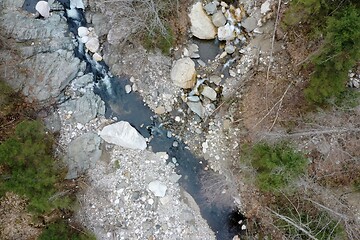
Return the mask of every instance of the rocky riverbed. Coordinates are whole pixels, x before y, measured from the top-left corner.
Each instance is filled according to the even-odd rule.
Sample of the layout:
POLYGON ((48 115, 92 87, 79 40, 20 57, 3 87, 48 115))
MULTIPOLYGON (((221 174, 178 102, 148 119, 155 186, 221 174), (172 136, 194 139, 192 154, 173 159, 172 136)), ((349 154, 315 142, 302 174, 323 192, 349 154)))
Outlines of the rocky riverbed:
MULTIPOLYGON (((27 97, 28 101, 38 103, 42 106, 56 105, 55 111, 47 111, 44 118, 50 130, 60 132, 59 145, 69 169, 67 178, 71 179, 86 174, 89 179, 87 189, 78 197, 81 204, 77 218, 100 239, 214 239, 216 235, 201 215, 198 204, 179 184, 179 180, 186 177, 176 173, 177 159, 170 159, 166 152, 154 153, 142 147, 152 139, 144 137, 140 146, 133 148, 119 144, 113 144, 101 134, 106 126, 122 119, 115 118, 111 119, 105 118, 107 108, 111 107, 123 113, 122 106, 107 106, 94 91, 100 84, 109 84, 108 77, 127 75, 130 81, 124 87, 122 95, 137 93, 143 98, 143 103, 151 108, 168 130, 169 138, 174 136, 188 144, 192 151, 208 160, 208 165, 203 166, 204 171, 212 169, 221 175, 209 172, 209 176, 202 176, 203 181, 210 183, 201 194, 208 194, 208 201, 241 208, 241 197, 237 192, 237 182, 232 177, 230 162, 236 160, 238 148, 237 141, 241 129, 232 127, 233 113, 219 111, 225 100, 230 98, 246 81, 252 68, 262 61, 269 61, 261 58, 261 51, 257 43, 263 40, 262 34, 269 30, 266 24, 273 2, 268 0, 256 7, 252 1, 245 1, 235 6, 216 1, 204 3, 198 2, 191 6, 189 13, 191 25, 188 42, 174 50, 175 60, 158 53, 150 53, 141 47, 136 48, 126 47, 121 52, 116 48, 123 37, 118 25, 112 25, 111 15, 106 12, 106 6, 89 1, 59 1, 69 3, 66 10, 57 1, 51 1, 41 10, 33 4, 25 7, 37 9, 39 13, 23 11, 24 1, 1 0, 1 36, 6 48, 0 54, 2 63, 0 69, 5 80, 27 97), (200 47, 190 37, 206 40, 214 40, 214 47, 219 54, 212 59, 204 59, 200 47), (85 16, 91 26, 80 28, 74 33, 68 31, 68 18, 77 19, 86 6, 85 16), (94 75, 89 70, 89 63, 96 68, 108 63, 110 70, 98 83, 94 82, 94 75), (79 49, 85 52, 87 63, 78 58, 79 49), (104 35, 106 40, 100 41, 104 35)), ((138 131, 130 126, 123 131, 131 137, 125 141, 134 141, 134 135, 129 131, 138 131)), ((247 226, 240 222, 238 228, 245 230, 247 226)))

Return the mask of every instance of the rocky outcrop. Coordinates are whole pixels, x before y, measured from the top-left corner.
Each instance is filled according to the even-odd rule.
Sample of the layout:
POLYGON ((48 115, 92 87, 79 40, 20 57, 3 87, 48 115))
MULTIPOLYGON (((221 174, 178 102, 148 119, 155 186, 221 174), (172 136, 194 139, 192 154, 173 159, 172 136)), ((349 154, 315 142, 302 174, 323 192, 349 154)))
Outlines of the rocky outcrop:
POLYGON ((171 71, 171 75, 170 75, 172 80, 175 85, 185 89, 192 88, 195 84, 196 73, 195 68, 195 64, 189 57, 185 57, 176 61, 173 66, 171 71))
POLYGON ((102 152, 99 148, 101 140, 97 134, 90 132, 82 135, 75 139, 69 144, 68 151, 67 160, 66 160, 68 168, 68 173, 66 177, 67 179, 71 179, 76 178, 87 170, 95 166, 96 162, 98 161, 101 156, 102 152))
POLYGON ((110 143, 127 148, 144 150, 147 146, 145 138, 134 128, 127 122, 123 121, 121 121, 107 126, 103 128, 103 129, 100 133, 100 137, 106 141, 106 142, 110 143))
POLYGON ((216 32, 215 28, 212 23, 212 22, 205 12, 204 11, 201 2, 197 2, 197 3, 193 5, 191 11, 189 15, 191 23, 191 31, 194 36, 200 39, 214 39, 216 34, 216 32))
POLYGON ((0 38, 7 39, 5 48, 0 53, 0 76, 16 90, 22 91, 29 101, 34 101, 47 102, 56 100, 65 87, 77 74, 83 67, 73 53, 74 45, 70 36, 66 34, 68 28, 65 20, 58 11, 45 19, 36 19, 20 9, 24 1, 2 1, 3 7, 0 12, 0 38))
POLYGON ((59 108, 68 112, 72 112, 71 116, 71 120, 79 123, 83 124, 87 123, 99 115, 104 115, 105 111, 105 107, 104 103, 99 96, 94 94, 92 90, 88 91, 81 97, 75 99, 69 100, 62 104, 59 108))

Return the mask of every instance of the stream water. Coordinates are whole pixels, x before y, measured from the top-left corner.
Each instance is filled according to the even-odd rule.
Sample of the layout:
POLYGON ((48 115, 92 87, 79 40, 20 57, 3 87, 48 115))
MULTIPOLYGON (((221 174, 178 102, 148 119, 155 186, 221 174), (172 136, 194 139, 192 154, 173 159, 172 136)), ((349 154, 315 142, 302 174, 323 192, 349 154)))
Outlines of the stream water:
MULTIPOLYGON (((154 118, 154 114, 149 107, 145 105, 141 97, 138 93, 132 92, 128 94, 125 93, 125 85, 131 82, 126 78, 114 77, 108 72, 108 67, 103 61, 99 62, 95 62, 89 54, 84 51, 84 44, 79 41, 76 50, 76 56, 87 63, 87 72, 93 72, 96 85, 94 90, 102 99, 105 103, 106 107, 106 118, 112 118, 116 117, 119 120, 127 121, 141 133, 145 137, 154 136, 149 144, 153 152, 167 152, 170 160, 175 157, 178 164, 175 171, 183 177, 178 182, 194 199, 197 203, 200 209, 202 217, 206 219, 211 229, 215 232, 217 239, 225 240, 232 239, 234 235, 242 233, 240 221, 245 220, 244 216, 236 209, 235 205, 221 204, 214 201, 221 201, 221 199, 210 200, 201 191, 207 183, 202 181, 202 176, 209 174, 209 170, 205 172, 204 168, 207 164, 205 160, 196 157, 185 144, 175 137, 168 137, 166 129, 154 118), (175 141, 179 143, 176 147, 172 146, 175 141)), ((68 0, 61 0, 60 3, 68 10, 64 12, 68 22, 69 29, 76 37, 78 27, 87 25, 82 9, 76 9, 76 13, 68 14, 70 5, 68 0)), ((24 4, 24 9, 30 12, 34 12, 37 0, 26 0, 24 4)), ((219 192, 223 189, 217 189, 219 192)))

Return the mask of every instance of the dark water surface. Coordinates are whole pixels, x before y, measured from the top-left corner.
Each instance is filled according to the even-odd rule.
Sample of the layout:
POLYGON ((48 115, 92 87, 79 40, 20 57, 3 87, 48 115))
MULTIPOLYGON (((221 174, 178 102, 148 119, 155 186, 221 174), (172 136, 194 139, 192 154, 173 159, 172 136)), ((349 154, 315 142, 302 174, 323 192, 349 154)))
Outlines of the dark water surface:
MULTIPOLYGON (((94 92, 100 96, 105 103, 106 107, 106 117, 127 121, 141 133, 145 137, 154 136, 149 144, 154 152, 168 152, 170 162, 173 157, 177 160, 176 172, 182 176, 179 183, 195 200, 199 207, 203 218, 206 219, 209 225, 216 235, 217 239, 222 240, 232 239, 234 235, 241 234, 241 226, 237 221, 244 220, 244 216, 238 212, 234 205, 224 204, 219 204, 211 201, 203 194, 202 189, 206 182, 202 182, 202 177, 210 172, 203 169, 207 164, 204 159, 196 157, 183 142, 179 141, 176 137, 167 137, 167 130, 160 126, 160 123, 155 121, 154 114, 148 106, 145 105, 141 97, 138 93, 132 92, 128 94, 125 93, 125 85, 131 82, 125 77, 112 77, 108 70, 108 66, 103 62, 98 63, 93 61, 89 54, 85 53, 83 44, 80 42, 76 49, 76 56, 87 63, 87 72, 92 72, 94 75, 94 81, 97 83, 94 92), (178 146, 173 146, 174 141, 178 141, 178 146)), ((78 19, 69 18, 65 11, 70 31, 77 35, 77 28, 81 26, 86 26, 83 10, 77 9, 79 17, 78 19)), ((26 0, 24 4, 24 9, 30 11, 36 4, 38 0, 26 0)), ((62 5, 66 8, 70 8, 69 0, 61 0, 62 5)), ((200 55, 204 51, 202 45, 200 47, 200 55)), ((211 57, 215 54, 215 50, 207 56, 211 57)), ((217 190, 222 192, 222 189, 217 190)))

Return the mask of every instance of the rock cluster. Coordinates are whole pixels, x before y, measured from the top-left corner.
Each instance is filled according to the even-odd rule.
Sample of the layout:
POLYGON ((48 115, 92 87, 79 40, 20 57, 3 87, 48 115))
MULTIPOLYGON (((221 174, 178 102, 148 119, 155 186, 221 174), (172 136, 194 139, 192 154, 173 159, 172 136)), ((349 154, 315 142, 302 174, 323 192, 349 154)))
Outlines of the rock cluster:
POLYGON ((348 78, 349 76, 348 85, 349 87, 356 88, 360 88, 360 73, 358 74, 352 71, 349 71, 348 78))
POLYGON ((86 49, 92 53, 93 54, 92 56, 94 61, 100 61, 102 60, 102 56, 98 53, 100 46, 99 38, 95 32, 94 28, 90 27, 89 28, 81 26, 81 27, 78 28, 78 36, 83 44, 85 44, 86 49))

